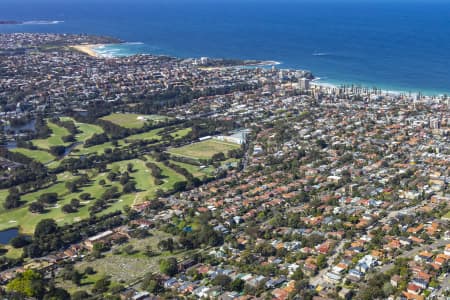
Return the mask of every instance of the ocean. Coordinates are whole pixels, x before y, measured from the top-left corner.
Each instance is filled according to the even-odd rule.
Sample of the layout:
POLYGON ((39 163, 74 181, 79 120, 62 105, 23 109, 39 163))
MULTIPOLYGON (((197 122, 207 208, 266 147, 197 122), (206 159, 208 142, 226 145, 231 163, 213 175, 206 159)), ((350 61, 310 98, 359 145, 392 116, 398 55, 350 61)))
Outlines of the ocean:
POLYGON ((210 0, 0 0, 0 20, 39 21, 59 21, 63 22, 37 23, 33 22, 23 25, 0 25, 0 32, 34 32, 87 33, 113 36, 128 42, 122 45, 109 45, 99 50, 105 55, 127 55, 139 53, 165 54, 181 57, 219 57, 281 61, 280 68, 304 69, 310 70, 324 82, 334 84, 351 84, 388 90, 430 94, 450 93, 450 1, 431 0, 210 0))

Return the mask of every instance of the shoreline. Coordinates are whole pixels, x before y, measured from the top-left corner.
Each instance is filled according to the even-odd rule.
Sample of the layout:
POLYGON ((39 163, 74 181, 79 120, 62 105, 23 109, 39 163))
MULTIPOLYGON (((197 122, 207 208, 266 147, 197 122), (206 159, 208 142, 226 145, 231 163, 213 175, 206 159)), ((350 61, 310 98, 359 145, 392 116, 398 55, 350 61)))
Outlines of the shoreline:
MULTIPOLYGON (((325 89, 340 89, 343 84, 341 85, 320 81, 320 77, 316 79, 311 81, 311 85, 317 87, 319 87, 325 89)), ((396 96, 407 95, 410 93, 408 92, 396 90, 388 90, 380 88, 378 89, 382 95, 396 96)), ((364 89, 366 89, 370 94, 373 89, 365 86, 355 86, 355 88, 364 89)), ((444 95, 437 95, 439 96, 433 95, 427 95, 423 93, 421 93, 423 98, 424 97, 441 97, 444 95)), ((419 95, 419 93, 417 92, 411 92, 411 97, 419 95)), ((348 89, 348 85, 344 85, 347 87, 348 89)))
POLYGON ((223 69, 242 68, 261 68, 270 67, 278 65, 281 65, 282 63, 278 61, 274 61, 271 60, 267 61, 262 61, 258 63, 245 65, 246 64, 229 66, 211 67, 199 67, 199 68, 207 70, 219 70, 223 69))
MULTIPOLYGON (((442 98, 448 93, 436 91, 410 91, 392 88, 393 89, 380 87, 379 89, 382 94, 387 95, 396 96, 405 95, 413 97, 417 97, 419 94, 421 97, 434 98, 442 98)), ((70 48, 95 58, 113 58, 118 57, 113 55, 107 55, 97 52, 95 48, 106 46, 108 44, 81 44, 79 45, 75 45, 69 46, 70 48)), ((252 68, 278 66, 283 66, 282 62, 274 60, 265 60, 254 64, 234 66, 216 67, 205 67, 205 69, 239 68, 252 68)), ((332 82, 322 81, 321 77, 318 77, 311 81, 311 85, 327 89, 338 89, 342 86, 351 86, 352 84, 347 82, 337 83, 336 81, 332 82)), ((360 89, 373 90, 373 86, 365 85, 353 84, 355 87, 360 89)), ((132 55, 143 54, 153 55, 150 53, 136 53, 132 55)), ((294 69, 288 68, 292 70, 302 70, 300 69, 294 69)))
POLYGON ((257 66, 255 67, 264 66, 270 66, 281 65, 282 63, 283 62, 272 60, 266 60, 262 61, 256 64, 250 65, 247 66, 257 66))
MULTIPOLYGON (((399 89, 378 87, 377 89, 384 95, 395 96, 405 96, 416 97, 420 95, 421 98, 444 98, 445 95, 448 95, 448 93, 440 91, 420 91, 402 90, 400 87, 399 89)), ((323 81, 320 77, 318 77, 311 81, 311 85, 317 86, 326 89, 340 89, 343 85, 348 89, 352 84, 354 88, 367 90, 368 92, 373 91, 374 85, 366 85, 354 84, 348 82, 344 82, 340 83, 323 81)))
MULTIPOLYGON (((96 58, 111 58, 122 57, 117 55, 109 54, 103 54, 95 49, 98 48, 104 47, 108 45, 115 45, 115 42, 110 44, 88 44, 70 45, 69 48, 96 58)), ((218 68, 222 68, 245 67, 266 67, 273 66, 282 65, 282 62, 274 60, 262 60, 254 63, 231 66, 219 67, 204 67, 213 69, 218 68)), ((117 45, 140 45, 144 43, 139 42, 125 42, 123 43, 117 43, 117 45)), ((141 53, 135 53, 126 56, 141 55, 154 55, 158 56, 163 54, 141 53)))
POLYGON ((93 49, 95 48, 104 46, 106 44, 87 44, 85 45, 75 45, 69 46, 70 48, 82 53, 86 54, 92 57, 99 58, 103 57, 97 52, 93 49))

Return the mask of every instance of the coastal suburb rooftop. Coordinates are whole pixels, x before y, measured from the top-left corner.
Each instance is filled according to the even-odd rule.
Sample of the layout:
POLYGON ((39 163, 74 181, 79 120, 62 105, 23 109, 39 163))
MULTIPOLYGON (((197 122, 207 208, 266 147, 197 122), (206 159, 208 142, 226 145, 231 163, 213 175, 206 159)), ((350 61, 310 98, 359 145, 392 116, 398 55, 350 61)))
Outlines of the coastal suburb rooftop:
POLYGON ((95 56, 85 50, 100 44, 121 43, 113 38, 78 35, 48 34, 0 34, 0 122, 2 126, 0 154, 0 228, 15 236, 1 247, 0 285, 4 295, 18 294, 38 299, 57 294, 71 299, 158 299, 163 298, 224 299, 446 299, 449 295, 448 264, 450 260, 450 103, 446 96, 433 97, 406 93, 391 93, 376 88, 322 85, 309 70, 278 69, 273 62, 250 60, 202 58, 185 58, 151 55, 116 57, 95 56), (38 284, 42 289, 29 288, 38 284))

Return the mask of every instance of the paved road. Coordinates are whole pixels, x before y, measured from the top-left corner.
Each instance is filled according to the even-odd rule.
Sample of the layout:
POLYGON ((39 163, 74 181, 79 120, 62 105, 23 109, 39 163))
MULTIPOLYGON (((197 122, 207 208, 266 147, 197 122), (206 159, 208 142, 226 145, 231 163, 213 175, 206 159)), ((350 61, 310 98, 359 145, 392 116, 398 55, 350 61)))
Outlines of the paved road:
POLYGON ((421 207, 426 204, 429 200, 425 200, 415 206, 411 207, 403 208, 399 210, 391 211, 383 218, 378 221, 379 223, 383 223, 383 224, 397 216, 399 213, 408 214, 413 212, 417 209, 421 207))
POLYGON ((333 265, 334 261, 340 253, 342 251, 343 247, 348 241, 349 240, 343 239, 338 244, 335 248, 334 252, 327 260, 328 267, 321 270, 320 270, 318 274, 310 279, 310 284, 315 286, 320 285, 318 284, 323 285, 325 281, 324 282, 324 277, 325 275, 330 269, 333 265))
MULTIPOLYGON (((431 296, 435 296, 435 299, 446 299, 443 292, 450 291, 450 274, 449 276, 448 272, 442 281, 442 284, 440 288, 436 291, 433 292, 431 296)), ((447 297, 447 299, 450 299, 450 297, 447 297)))
MULTIPOLYGON (((310 279, 310 283, 315 286, 319 284, 324 285, 325 283, 324 277, 327 272, 330 271, 332 265, 335 259, 339 253, 342 249, 347 240, 342 240, 338 245, 333 255, 328 258, 328 265, 330 266, 322 270, 315 276, 310 279)), ((403 254, 398 257, 409 257, 413 258, 416 254, 425 249, 432 250, 436 249, 449 243, 449 241, 441 240, 436 241, 432 244, 428 245, 426 244, 422 246, 403 253, 403 254)), ((385 216, 376 223, 385 223, 397 216, 397 214, 402 213, 407 214, 412 213, 418 208, 424 205, 428 200, 425 200, 420 203, 412 207, 405 208, 395 211, 391 211, 385 216)), ((392 263, 381 266, 379 269, 380 272, 385 272, 391 269, 395 265, 392 263)))
MULTIPOLYGON (((430 245, 426 244, 403 253, 397 257, 400 258, 407 257, 414 258, 415 255, 424 250, 430 250, 430 251, 438 248, 444 246, 450 242, 448 240, 440 239, 431 244, 430 245)), ((394 267, 394 263, 392 263, 381 266, 382 267, 378 270, 383 273, 389 270, 394 267)))

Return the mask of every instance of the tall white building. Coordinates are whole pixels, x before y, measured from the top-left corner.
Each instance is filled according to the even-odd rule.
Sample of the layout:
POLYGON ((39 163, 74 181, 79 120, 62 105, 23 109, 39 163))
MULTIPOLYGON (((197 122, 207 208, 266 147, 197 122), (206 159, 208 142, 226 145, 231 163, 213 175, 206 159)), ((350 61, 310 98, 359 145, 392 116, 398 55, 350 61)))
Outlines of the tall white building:
POLYGON ((310 88, 310 80, 306 78, 301 78, 300 81, 300 88, 303 90, 309 90, 310 88))

